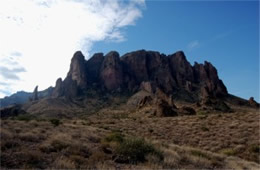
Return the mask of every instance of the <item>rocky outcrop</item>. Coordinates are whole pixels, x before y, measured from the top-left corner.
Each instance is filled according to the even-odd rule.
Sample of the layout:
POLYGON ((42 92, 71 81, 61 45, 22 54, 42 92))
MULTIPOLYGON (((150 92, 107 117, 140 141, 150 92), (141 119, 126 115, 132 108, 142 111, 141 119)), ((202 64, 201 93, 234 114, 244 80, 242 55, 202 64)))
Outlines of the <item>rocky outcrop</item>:
POLYGON ((52 97, 56 98, 62 96, 64 94, 64 90, 62 82, 62 79, 60 78, 58 79, 57 79, 55 87, 52 94, 52 97))
POLYGON ((156 85, 155 84, 148 81, 148 82, 143 81, 140 86, 140 90, 143 90, 148 92, 149 93, 154 93, 156 90, 156 85))
POLYGON ((163 117, 176 116, 178 115, 177 111, 175 111, 173 107, 168 104, 168 102, 162 99, 157 99, 156 104, 155 102, 156 106, 156 110, 155 115, 159 117, 163 117))
POLYGON ((226 88, 222 81, 218 77, 217 71, 215 67, 210 63, 206 61, 205 61, 204 65, 202 64, 195 63, 194 67, 195 81, 200 87, 201 97, 204 98, 209 97, 207 96, 221 97, 226 96, 228 93, 226 88))
POLYGON ((138 104, 138 108, 141 108, 148 105, 153 105, 153 98, 150 96, 144 96, 144 98, 142 98, 138 104))
POLYGON ((232 110, 223 100, 216 98, 212 98, 209 97, 205 98, 201 101, 200 106, 209 111, 213 111, 211 110, 215 111, 228 112, 232 112, 232 110))
POLYGON ((256 102, 253 97, 250 97, 248 101, 250 106, 252 107, 259 108, 260 105, 258 105, 260 104, 256 102))
POLYGON ((38 96, 38 86, 36 86, 33 92, 31 99, 33 101, 37 101, 39 99, 38 96))
POLYGON ((178 115, 195 115, 196 113, 195 109, 191 107, 185 106, 184 106, 180 108, 178 113, 180 114, 178 115))
POLYGON ((83 89, 85 89, 87 86, 87 82, 86 67, 85 60, 83 54, 79 51, 77 51, 74 55, 71 61, 69 73, 68 71, 67 79, 68 78, 76 82, 77 86, 83 89))
POLYGON ((86 61, 82 53, 78 51, 73 56, 68 74, 64 81, 58 79, 52 94, 52 97, 57 97, 66 96, 71 97, 73 96, 84 95, 86 90, 93 88, 107 92, 129 92, 134 93, 141 89, 150 93, 154 93, 159 89, 168 96, 176 97, 176 93, 179 98, 184 100, 192 98, 193 102, 210 96, 217 97, 222 97, 228 94, 226 88, 223 83, 218 77, 217 71, 211 63, 207 62, 200 64, 197 63, 193 66, 188 62, 184 53, 180 51, 168 56, 158 53, 160 52, 140 50, 123 55, 121 59, 118 53, 114 51, 110 52, 104 56, 103 53, 95 53, 90 59, 86 61))

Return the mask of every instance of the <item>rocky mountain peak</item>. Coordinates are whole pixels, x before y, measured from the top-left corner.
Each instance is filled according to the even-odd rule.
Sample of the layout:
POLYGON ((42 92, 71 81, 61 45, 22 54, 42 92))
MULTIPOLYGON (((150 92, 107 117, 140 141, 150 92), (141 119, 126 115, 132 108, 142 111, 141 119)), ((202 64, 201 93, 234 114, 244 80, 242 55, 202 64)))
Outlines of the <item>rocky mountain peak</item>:
POLYGON ((120 57, 118 52, 112 51, 105 55, 102 53, 95 53, 89 60, 85 61, 83 54, 79 51, 74 54, 71 63, 69 72, 64 81, 58 78, 52 97, 67 96, 76 96, 80 94, 84 94, 84 91, 91 87, 100 88, 108 92, 113 91, 126 91, 134 93, 141 89, 151 92, 155 91, 154 89, 159 88, 165 94, 174 96, 181 99, 185 96, 185 100, 188 99, 194 101, 211 96, 216 97, 228 95, 226 88, 223 83, 218 77, 217 69, 209 62, 202 64, 195 63, 193 67, 188 61, 183 51, 179 51, 173 54, 167 56, 155 51, 150 51, 140 50, 138 51, 131 52, 120 57))
POLYGON ((38 96, 38 86, 36 86, 33 92, 31 99, 33 101, 35 101, 39 99, 38 96))
POLYGON ((76 81, 77 85, 82 88, 85 88, 87 84, 86 68, 85 63, 85 58, 82 53, 83 52, 77 51, 73 56, 72 60, 71 58, 70 70, 67 76, 67 77, 71 77, 71 79, 76 81))
POLYGON ((56 84, 54 89, 52 93, 52 95, 54 98, 62 96, 64 92, 63 90, 64 90, 62 86, 64 86, 62 84, 62 80, 63 79, 59 78, 56 80, 56 84))

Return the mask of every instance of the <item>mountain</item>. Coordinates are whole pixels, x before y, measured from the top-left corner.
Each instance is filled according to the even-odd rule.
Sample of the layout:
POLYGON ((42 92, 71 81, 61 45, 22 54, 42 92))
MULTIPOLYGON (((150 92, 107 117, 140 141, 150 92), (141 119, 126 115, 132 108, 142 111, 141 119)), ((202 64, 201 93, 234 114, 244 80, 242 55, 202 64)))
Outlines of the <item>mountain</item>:
POLYGON ((65 79, 58 78, 54 88, 51 87, 41 92, 38 92, 38 85, 35 89, 33 93, 25 93, 23 98, 16 94, 17 97, 11 97, 3 99, 4 106, 19 101, 18 104, 24 104, 22 108, 29 113, 47 116, 62 117, 72 117, 78 114, 93 113, 101 109, 113 106, 123 106, 127 110, 150 110, 149 113, 156 116, 173 116, 187 114, 194 114, 197 112, 210 112, 214 111, 229 112, 233 111, 229 104, 259 107, 259 104, 255 102, 253 98, 248 101, 229 94, 223 82, 218 76, 217 70, 210 62, 206 61, 202 65, 196 62, 192 66, 186 59, 184 52, 180 51, 173 54, 167 55, 154 51, 141 50, 128 53, 120 57, 118 52, 112 51, 105 55, 102 53, 95 53, 89 60, 85 60, 84 55, 78 50, 72 57, 69 71, 65 79), (188 105, 193 104, 192 106, 176 107, 174 102, 184 101, 188 105), (26 102, 30 95, 30 102, 26 102))
POLYGON ((174 97, 179 97, 179 92, 186 93, 188 98, 184 100, 196 101, 207 96, 218 97, 225 97, 228 93, 226 88, 222 81, 219 79, 216 68, 211 63, 207 62, 201 64, 195 63, 194 67, 187 61, 186 57, 182 51, 167 56, 158 52, 141 50, 125 54, 121 58, 118 53, 114 51, 110 52, 104 56, 102 53, 94 54, 93 57, 86 61, 82 53, 78 51, 74 55, 71 61, 70 69, 68 74, 64 81, 59 78, 56 83, 52 96, 57 97, 65 96, 68 97, 74 97, 84 95, 87 89, 95 87, 101 89, 105 92, 125 91, 135 93, 140 89, 140 85, 145 82, 148 82, 161 89, 165 94, 175 94, 174 97))
MULTIPOLYGON (((0 108, 1 108, 12 105, 19 104, 23 104, 29 101, 33 94, 32 92, 19 91, 19 92, 12 94, 11 96, 5 97, 1 99, 0 100, 0 108)), ((49 96, 52 92, 53 87, 50 87, 47 89, 39 92, 39 97, 42 98, 49 96)))
MULTIPOLYGON (((259 144, 259 104, 252 98, 245 100, 228 93, 227 89, 222 81, 218 76, 217 70, 211 63, 206 61, 202 65, 195 62, 193 66, 188 62, 184 53, 180 51, 170 55, 166 55, 153 51, 138 50, 121 56, 116 51, 112 51, 105 55, 101 53, 94 54, 90 59, 86 60, 82 53, 78 51, 73 55, 68 73, 64 80, 58 77, 55 87, 51 87, 43 91, 38 91, 38 86, 35 87, 32 93, 27 93, 23 99, 28 101, 22 104, 11 105, 0 109, 1 127, 0 131, 1 143, 1 169, 15 169, 19 168, 32 169, 180 169, 260 169, 259 144)), ((4 99, 14 102, 11 97, 4 99)))
POLYGON ((3 97, 5 98, 0 99, 0 108, 3 107, 14 104, 23 104, 28 101, 30 96, 31 96, 32 93, 27 92, 23 91, 18 91, 20 92, 15 93, 8 97, 3 97))

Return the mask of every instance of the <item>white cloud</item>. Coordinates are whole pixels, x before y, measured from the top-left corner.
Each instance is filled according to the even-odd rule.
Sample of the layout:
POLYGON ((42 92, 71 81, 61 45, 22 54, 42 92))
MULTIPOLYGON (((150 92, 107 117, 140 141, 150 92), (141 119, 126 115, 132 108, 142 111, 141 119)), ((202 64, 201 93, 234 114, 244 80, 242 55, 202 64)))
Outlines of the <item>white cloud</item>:
MULTIPOLYGON (((76 50, 81 50, 87 58, 94 42, 106 40, 111 40, 119 42, 125 40, 124 34, 121 32, 121 28, 130 25, 134 25, 136 20, 142 16, 142 9, 145 5, 144 0, 121 1, 119 0, 0 0, 0 69, 0 90, 14 92, 21 90, 32 91, 37 84, 40 89, 44 89, 51 85, 53 85, 58 77, 65 77, 68 70, 71 57, 76 50), (8 87, 3 85, 5 83, 9 84, 8 87), (8 78, 8 74, 13 75, 8 78)), ((0 93, 0 97, 3 97, 3 93, 0 93)))
POLYGON ((194 49, 199 47, 200 45, 199 41, 197 40, 193 40, 195 41, 190 42, 187 47, 188 50, 190 51, 194 49))

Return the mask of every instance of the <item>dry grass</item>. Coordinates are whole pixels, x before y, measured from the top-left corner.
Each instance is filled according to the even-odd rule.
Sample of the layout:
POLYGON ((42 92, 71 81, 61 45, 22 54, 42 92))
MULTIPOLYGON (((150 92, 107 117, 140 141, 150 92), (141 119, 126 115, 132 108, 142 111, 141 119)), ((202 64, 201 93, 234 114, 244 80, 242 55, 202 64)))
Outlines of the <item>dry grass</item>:
POLYGON ((173 143, 173 144, 189 146, 217 153, 225 153, 225 150, 233 150, 226 155, 233 155, 250 161, 259 162, 259 151, 260 141, 259 126, 260 114, 255 110, 251 110, 246 112, 240 112, 221 114, 220 113, 216 114, 188 116, 170 117, 165 118, 147 117, 136 116, 135 114, 130 114, 125 118, 114 117, 119 113, 108 113, 104 112, 99 114, 99 116, 95 115, 89 117, 89 121, 91 121, 93 126, 105 129, 114 130, 120 130, 127 134, 135 136, 140 136, 154 140, 159 140, 163 143, 173 143), (116 122, 112 124, 109 122, 116 122))
POLYGON ((159 118, 144 116, 133 112, 129 113, 119 110, 103 110, 97 114, 80 119, 62 119, 57 126, 48 120, 1 120, 1 126, 0 130, 1 140, 1 168, 13 168, 33 169, 37 168, 52 169, 247 169, 260 169, 259 162, 259 122, 260 114, 256 111, 238 112, 227 114, 222 114, 202 115, 159 118), (106 136, 111 133, 117 132, 125 135, 124 138, 131 138, 134 136, 142 137, 162 153, 163 159, 162 161, 152 154, 147 154, 143 162, 135 162, 135 164, 123 163, 119 163, 115 162, 116 147, 111 146, 111 141, 116 140, 121 141, 120 136, 113 136, 113 140, 106 136))

